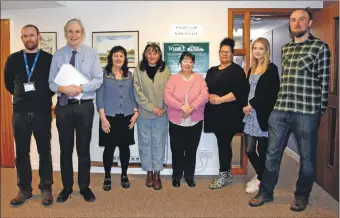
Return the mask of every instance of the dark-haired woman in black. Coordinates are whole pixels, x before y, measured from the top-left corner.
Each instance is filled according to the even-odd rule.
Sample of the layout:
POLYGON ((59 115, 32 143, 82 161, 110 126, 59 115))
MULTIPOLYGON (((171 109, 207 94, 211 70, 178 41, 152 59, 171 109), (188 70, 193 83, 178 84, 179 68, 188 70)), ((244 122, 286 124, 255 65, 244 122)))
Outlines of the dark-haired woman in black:
POLYGON ((111 189, 111 170, 115 148, 119 146, 119 152, 122 172, 121 175, 121 186, 124 188, 130 188, 130 183, 128 179, 127 172, 130 156, 130 150, 129 145, 135 144, 134 137, 134 125, 137 121, 138 115, 137 105, 134 96, 133 77, 127 66, 128 62, 126 49, 120 46, 114 46, 111 50, 107 58, 108 62, 104 70, 103 85, 97 90, 96 97, 96 105, 100 117, 99 134, 99 146, 104 146, 103 159, 105 174, 103 188, 106 192, 111 189))
POLYGON ((233 39, 226 38, 221 41, 219 51, 220 65, 213 67, 208 70, 206 78, 209 94, 209 101, 206 105, 204 115, 204 132, 209 133, 214 133, 217 139, 220 167, 218 177, 211 181, 210 186, 211 189, 219 189, 232 183, 231 167, 232 153, 231 142, 235 134, 243 131, 243 125, 242 120, 244 116, 242 108, 247 105, 247 98, 249 90, 249 86, 243 69, 232 61, 233 53, 235 44, 233 39))

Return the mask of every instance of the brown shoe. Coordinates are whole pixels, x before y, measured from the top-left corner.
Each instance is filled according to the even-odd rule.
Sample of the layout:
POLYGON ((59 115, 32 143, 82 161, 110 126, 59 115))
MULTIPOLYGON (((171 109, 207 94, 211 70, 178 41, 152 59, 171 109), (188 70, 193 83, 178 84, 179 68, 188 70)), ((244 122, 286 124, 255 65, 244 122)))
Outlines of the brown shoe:
POLYGON ((41 204, 46 206, 52 204, 53 202, 53 198, 51 190, 47 189, 43 189, 45 190, 41 190, 41 204))
POLYGON ((22 191, 20 190, 17 194, 10 202, 10 204, 14 205, 18 205, 22 204, 26 200, 32 197, 32 191, 22 191))
POLYGON ((290 208, 291 210, 296 212, 300 212, 304 210, 305 210, 305 209, 308 204, 308 198, 303 196, 295 196, 295 197, 291 204, 290 208))
POLYGON ((273 201, 273 197, 268 197, 264 196, 259 193, 249 201, 249 205, 253 207, 257 207, 261 206, 265 203, 273 201))
POLYGON ((147 178, 145 184, 147 187, 152 187, 153 185, 153 172, 151 171, 147 171, 147 178))
POLYGON ((155 171, 153 177, 153 186, 155 190, 160 190, 162 189, 162 185, 160 177, 160 173, 157 171, 155 171))

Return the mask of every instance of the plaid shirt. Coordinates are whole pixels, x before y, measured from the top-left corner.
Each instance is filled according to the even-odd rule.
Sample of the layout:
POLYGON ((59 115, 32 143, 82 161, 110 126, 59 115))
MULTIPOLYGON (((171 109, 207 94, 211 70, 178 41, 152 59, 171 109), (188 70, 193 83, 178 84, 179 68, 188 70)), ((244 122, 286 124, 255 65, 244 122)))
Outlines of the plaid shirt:
POLYGON ((329 74, 330 70, 330 53, 328 45, 319 39, 310 34, 308 39, 304 42, 300 43, 295 43, 293 40, 282 47, 282 75, 280 87, 276 104, 274 108, 275 110, 295 112, 299 112, 305 114, 312 114, 318 111, 324 112, 328 103, 329 74))

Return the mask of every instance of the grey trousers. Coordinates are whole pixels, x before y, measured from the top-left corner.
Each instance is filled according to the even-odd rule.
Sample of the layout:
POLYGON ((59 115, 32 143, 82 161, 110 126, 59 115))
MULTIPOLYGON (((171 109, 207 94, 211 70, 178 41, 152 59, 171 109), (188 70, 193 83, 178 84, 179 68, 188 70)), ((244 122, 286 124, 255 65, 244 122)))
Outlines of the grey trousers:
POLYGON ((167 141, 168 125, 168 120, 166 115, 153 119, 145 120, 147 119, 138 119, 137 124, 138 139, 139 151, 139 155, 141 160, 142 170, 147 171, 161 171, 163 168, 164 159, 165 155, 165 149, 167 141))

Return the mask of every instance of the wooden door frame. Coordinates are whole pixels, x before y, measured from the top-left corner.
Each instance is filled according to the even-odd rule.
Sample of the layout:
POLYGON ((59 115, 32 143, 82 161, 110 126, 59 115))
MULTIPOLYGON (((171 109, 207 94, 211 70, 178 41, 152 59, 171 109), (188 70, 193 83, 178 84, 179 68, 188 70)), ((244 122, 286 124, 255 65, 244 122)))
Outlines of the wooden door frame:
MULTIPOLYGON (((250 67, 250 27, 251 29, 250 15, 259 15, 263 14, 278 15, 289 15, 296 8, 229 8, 228 11, 228 34, 227 32, 228 37, 233 38, 233 30, 234 26, 233 21, 233 15, 243 15, 244 17, 243 40, 243 48, 241 49, 235 49, 234 54, 234 56, 245 56, 245 72, 249 72, 248 71, 250 67)), ((309 9, 309 11, 314 12, 319 10, 321 9, 309 9)))
MULTIPOLYGON (((0 87, 1 111, 0 115, 1 121, 0 129, 1 133, 1 167, 9 167, 13 168, 15 166, 14 155, 14 143, 12 127, 12 95, 8 93, 5 87, 4 80, 4 74, 3 76, 4 69, 1 69, 0 87)), ((1 67, 3 67, 5 59, 11 52, 11 46, 10 39, 12 34, 12 30, 13 26, 10 19, 1 17, 1 25, 3 24, 2 21, 7 22, 7 23, 3 25, 8 25, 8 33, 2 33, 1 40, 5 39, 2 37, 8 37, 8 47, 1 45, 1 67)))

